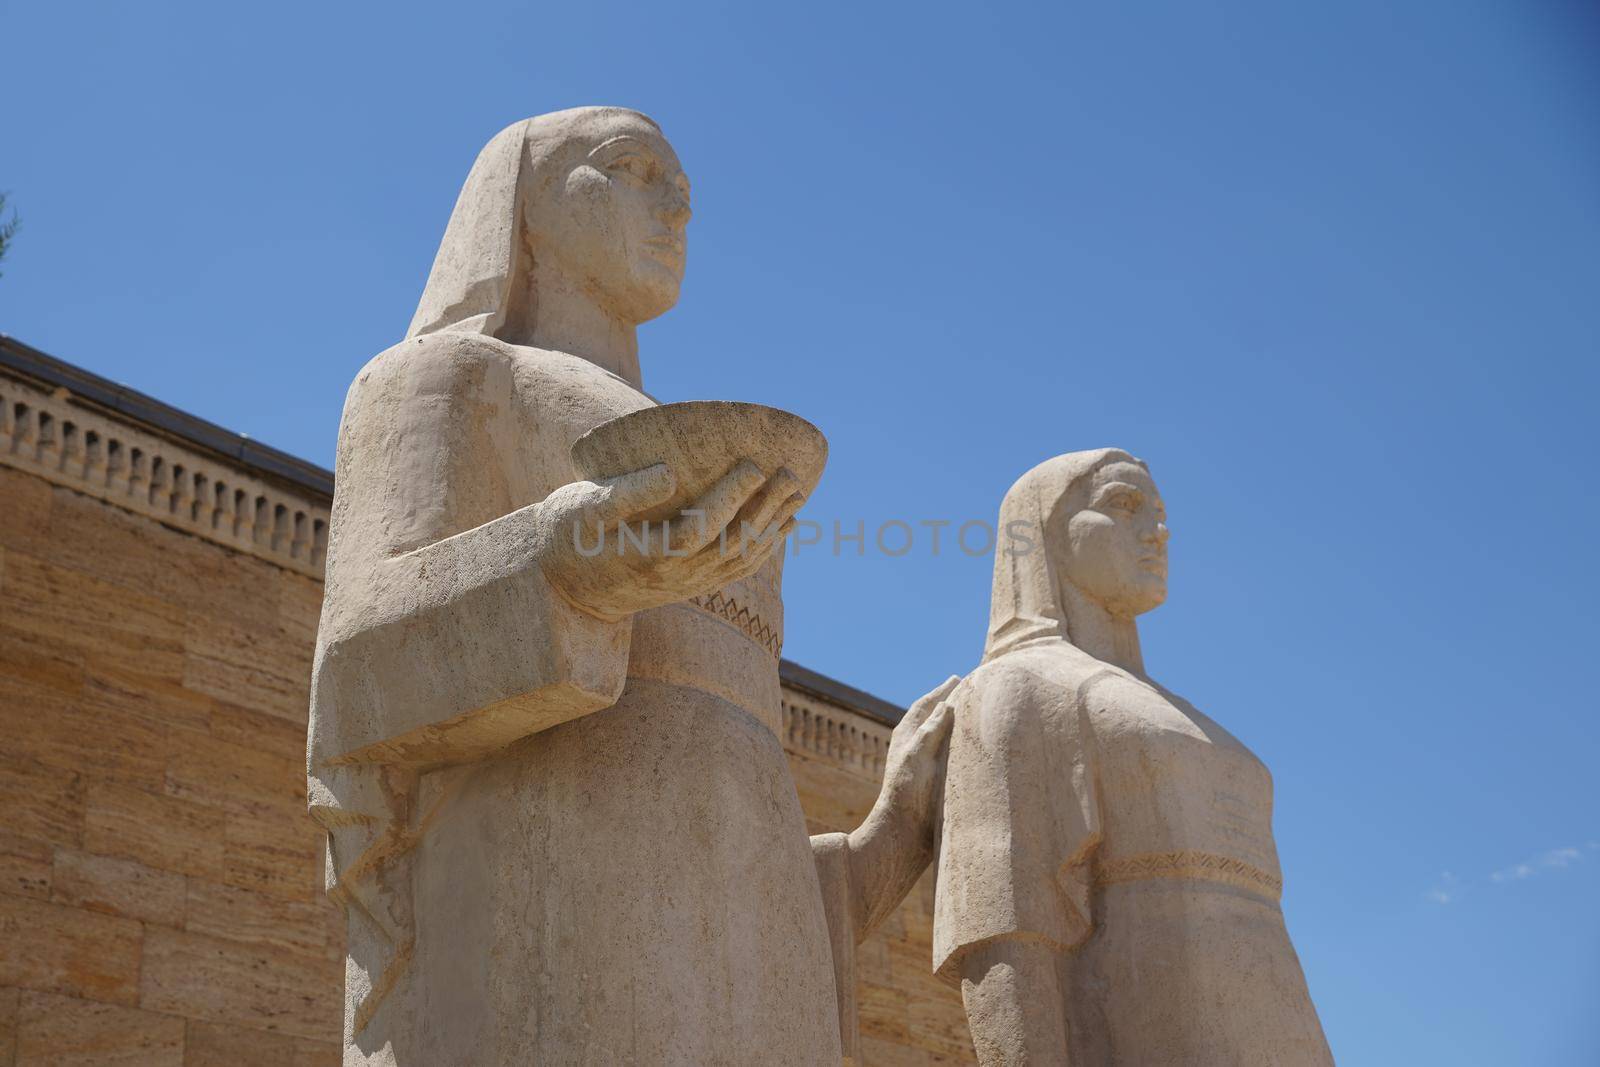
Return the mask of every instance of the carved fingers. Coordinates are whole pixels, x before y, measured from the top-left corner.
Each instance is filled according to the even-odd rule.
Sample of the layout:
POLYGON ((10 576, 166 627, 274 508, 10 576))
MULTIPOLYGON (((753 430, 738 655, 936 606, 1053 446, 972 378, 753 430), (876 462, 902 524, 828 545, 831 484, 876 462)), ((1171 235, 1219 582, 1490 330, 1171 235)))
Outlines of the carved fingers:
POLYGON ((662 503, 671 497, 676 487, 676 480, 670 468, 665 463, 657 463, 649 467, 617 476, 599 483, 602 491, 589 510, 589 519, 596 523, 614 523, 627 520, 662 503))
POLYGON ((934 734, 941 735, 948 730, 951 719, 950 705, 947 700, 961 682, 960 676, 952 676, 939 686, 916 701, 896 727, 895 732, 907 731, 921 733, 924 737, 934 734))
POLYGON ((557 529, 556 549, 544 561, 545 572, 573 602, 606 619, 715 591, 755 573, 780 545, 804 499, 799 479, 785 468, 768 478, 754 462, 742 459, 689 507, 668 523, 640 518, 670 499, 677 485, 672 471, 662 463, 597 483, 574 483, 546 499, 557 529))
POLYGON ((671 547, 674 554, 696 553, 721 539, 721 535, 750 498, 761 488, 765 479, 760 467, 748 460, 741 460, 691 507, 683 509, 688 521, 680 518, 672 530, 671 547))

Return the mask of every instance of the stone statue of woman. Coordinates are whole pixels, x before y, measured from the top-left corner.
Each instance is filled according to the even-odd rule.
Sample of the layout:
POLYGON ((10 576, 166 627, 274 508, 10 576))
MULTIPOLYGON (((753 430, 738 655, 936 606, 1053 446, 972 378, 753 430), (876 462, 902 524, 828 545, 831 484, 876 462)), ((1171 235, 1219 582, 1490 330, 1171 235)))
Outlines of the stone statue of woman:
POLYGON ((1166 529, 1163 503, 1144 464, 1122 451, 1108 449, 1060 455, 1028 471, 1007 493, 1001 508, 989 631, 983 661, 955 693, 935 904, 934 965, 941 975, 960 983, 976 1050, 983 1065, 1332 1064, 1331 1056, 1279 907, 1281 879, 1271 827, 1272 782, 1266 767, 1229 732, 1148 676, 1134 620, 1166 599, 1166 529))
POLYGON ((577 478, 569 449, 591 427, 655 403, 641 389, 634 328, 675 304, 684 268, 690 185, 656 123, 630 110, 585 107, 518 122, 495 137, 478 157, 458 200, 407 338, 369 362, 350 389, 341 425, 325 595, 314 669, 308 766, 311 813, 328 831, 328 889, 348 914, 345 1064, 769 1064, 835 1066, 853 1050, 853 948, 899 901, 931 857, 938 757, 949 719, 944 689, 917 703, 894 734, 880 803, 856 832, 809 838, 779 739, 780 551, 720 552, 718 533, 783 526, 802 501, 793 476, 737 460, 667 540, 585 555, 600 528, 647 512, 675 490, 674 472, 660 464, 598 484, 577 478))

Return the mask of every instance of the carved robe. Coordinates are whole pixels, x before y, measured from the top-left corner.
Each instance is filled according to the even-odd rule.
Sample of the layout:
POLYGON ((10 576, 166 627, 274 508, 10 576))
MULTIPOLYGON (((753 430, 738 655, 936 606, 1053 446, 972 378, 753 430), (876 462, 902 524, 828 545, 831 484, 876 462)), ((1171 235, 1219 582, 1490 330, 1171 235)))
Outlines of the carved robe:
POLYGON ((1086 654, 1071 641, 1060 575, 1049 550, 1065 491, 1107 457, 1132 458, 1111 450, 1060 456, 1031 470, 1009 491, 1001 508, 1000 529, 1033 531, 1033 551, 998 551, 986 659, 958 690, 949 751, 935 901, 934 967, 943 977, 959 983, 964 955, 981 945, 1007 939, 1046 944, 1060 953, 1069 1063, 1076 1065, 1331 1065, 1332 1060, 1280 909, 1281 877, 1271 826, 1272 782, 1266 767, 1228 732, 1170 691, 1086 654))
POLYGON ((399 1064, 838 1064, 854 1020, 849 973, 834 976, 854 945, 848 863, 838 862, 841 834, 818 840, 822 884, 780 741, 777 641, 782 626, 778 560, 709 601, 668 606, 608 624, 570 607, 524 559, 531 505, 573 478, 570 443, 597 423, 653 402, 622 380, 580 359, 457 332, 411 338, 375 359, 353 385, 342 423, 324 610, 315 669, 309 765, 312 810, 329 830, 329 891, 349 905, 345 1062, 399 1064))

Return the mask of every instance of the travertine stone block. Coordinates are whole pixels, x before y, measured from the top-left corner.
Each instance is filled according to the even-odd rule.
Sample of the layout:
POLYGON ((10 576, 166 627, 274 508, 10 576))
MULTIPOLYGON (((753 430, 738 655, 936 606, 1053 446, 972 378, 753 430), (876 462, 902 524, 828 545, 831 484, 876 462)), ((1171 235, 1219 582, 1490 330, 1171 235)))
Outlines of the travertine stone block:
MULTIPOLYGON (((305 736, 304 726, 264 712, 217 700, 210 712, 209 732, 215 740, 255 751, 303 765, 305 736)), ((303 767, 293 790, 297 797, 304 793, 303 767)))
POLYGON ((309 700, 309 675, 305 673, 305 649, 291 637, 274 629, 245 628, 196 613, 188 618, 184 644, 183 684, 189 689, 278 716, 304 727, 309 700))
POLYGON ((317 1041, 232 1025, 190 1020, 186 1027, 184 1067, 338 1067, 342 1060, 340 1045, 331 1041, 317 1041))
POLYGON ((19 1001, 15 1067, 183 1067, 184 1021, 179 1018, 136 1009, 46 993, 24 991, 19 1001))
POLYGON ((16 1020, 18 1011, 20 989, 0 987, 0 1067, 13 1067, 16 1045, 16 1020))
POLYGON ((34 841, 76 847, 83 841, 85 821, 85 785, 82 777, 76 773, 64 774, 22 753, 0 748, 0 808, 6 815, 6 829, 17 836, 34 841))
POLYGON ((208 730, 215 701, 210 697, 185 688, 178 682, 132 671, 116 669, 97 662, 87 673, 83 690, 83 703, 105 719, 131 718, 162 729, 179 729, 208 730))
MULTIPOLYGON (((41 636, 8 626, 4 613, 0 611, 0 661, 6 665, 6 676, 15 681, 47 688, 70 696, 80 693, 84 687, 86 674, 81 653, 61 648, 59 644, 41 636)), ((4 604, 4 574, 0 571, 0 605, 4 604)), ((3 566, 3 550, 0 550, 0 566, 3 566)))
POLYGON ((57 849, 54 856, 50 898, 58 904, 170 926, 182 926, 185 913, 186 885, 184 875, 152 868, 131 860, 102 856, 71 849, 57 849))
POLYGON ((138 997, 141 927, 139 922, 14 896, 0 895, 0 986, 16 986, 116 1004, 136 1005, 138 997))
POLYGON ((0 893, 9 893, 41 900, 49 900, 53 851, 50 845, 0 830, 0 893))
POLYGON ((166 759, 164 731, 159 725, 129 716, 105 716, 84 696, 0 676, 0 727, 8 752, 30 759, 67 779, 78 773, 88 778, 154 791, 161 789, 166 759))
POLYGON ((204 878, 220 879, 223 872, 223 811, 181 798, 156 794, 108 783, 95 783, 88 788, 83 847, 89 852, 135 860, 150 866, 204 878))
POLYGON ((4 589, 0 591, 0 609, 8 627, 51 643, 65 651, 81 654, 88 665, 104 665, 138 674, 173 680, 181 678, 183 666, 184 608, 51 564, 21 553, 7 551, 4 589))
POLYGON ((336 962, 342 971, 343 949, 343 922, 338 909, 325 899, 300 900, 214 883, 201 879, 189 879, 185 928, 193 932, 254 945, 262 945, 336 962))
POLYGON ((52 498, 51 486, 37 477, 0 465, 0 498, 6 501, 6 507, 0 509, 0 542, 21 551, 35 550, 44 540, 48 533, 52 498))
POLYGON ((278 808, 256 812, 228 812, 225 820, 222 882, 233 887, 257 891, 287 899, 305 901, 313 899, 322 891, 322 841, 317 827, 307 818, 288 819, 278 808))
POLYGON ((250 944, 193 932, 151 927, 146 932, 142 971, 139 977, 139 1005, 144 1009, 320 1040, 336 1032, 342 1000, 338 968, 323 957, 301 955, 261 944, 250 944))
POLYGON ((303 760, 224 740, 209 732, 192 734, 174 729, 169 736, 171 753, 165 768, 165 793, 214 810, 247 814, 303 808, 305 793, 303 760))

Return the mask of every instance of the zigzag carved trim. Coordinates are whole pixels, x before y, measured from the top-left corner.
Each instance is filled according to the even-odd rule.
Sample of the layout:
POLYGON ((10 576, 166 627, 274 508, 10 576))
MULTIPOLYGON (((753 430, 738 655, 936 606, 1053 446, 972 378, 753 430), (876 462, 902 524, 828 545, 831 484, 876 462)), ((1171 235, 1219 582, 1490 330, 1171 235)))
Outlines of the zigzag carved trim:
POLYGON ((733 625, 751 640, 765 648, 775 657, 781 656, 782 635, 773 627, 765 623, 759 615, 719 591, 708 594, 690 598, 688 602, 704 611, 733 625))
POLYGON ((1264 894, 1276 901, 1281 897, 1282 879, 1239 859, 1196 850, 1145 853, 1118 859, 1102 859, 1098 864, 1095 881, 1100 886, 1159 878, 1192 878, 1220 882, 1264 894))

